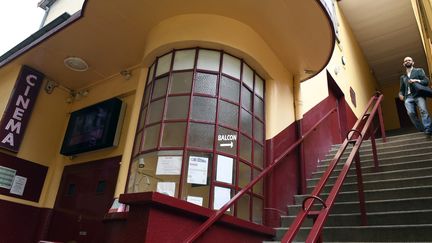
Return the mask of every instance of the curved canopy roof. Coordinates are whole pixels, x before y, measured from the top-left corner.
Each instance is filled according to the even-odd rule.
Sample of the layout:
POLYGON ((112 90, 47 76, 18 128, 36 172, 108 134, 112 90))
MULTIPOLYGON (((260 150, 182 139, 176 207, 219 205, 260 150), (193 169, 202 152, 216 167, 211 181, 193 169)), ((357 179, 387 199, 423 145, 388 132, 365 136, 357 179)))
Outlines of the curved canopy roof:
POLYGON ((303 79, 310 77, 325 67, 331 55, 334 44, 334 36, 330 20, 319 0, 304 0, 300 1, 284 0, 273 0, 269 1, 255 0, 222 0, 214 1, 192 0, 183 1, 167 0, 124 0, 120 1, 108 0, 92 0, 85 3, 82 12, 72 16, 62 23, 16 52, 0 64, 5 65, 10 62, 29 65, 43 72, 48 77, 71 89, 79 89, 119 73, 121 70, 142 64, 146 41, 150 30, 160 22, 171 17, 184 14, 206 14, 219 15, 237 20, 248 26, 262 37, 267 44, 274 52, 287 70, 303 79), (63 64, 63 60, 68 56, 78 56, 89 62, 90 68, 87 72, 74 72, 68 69, 63 64))

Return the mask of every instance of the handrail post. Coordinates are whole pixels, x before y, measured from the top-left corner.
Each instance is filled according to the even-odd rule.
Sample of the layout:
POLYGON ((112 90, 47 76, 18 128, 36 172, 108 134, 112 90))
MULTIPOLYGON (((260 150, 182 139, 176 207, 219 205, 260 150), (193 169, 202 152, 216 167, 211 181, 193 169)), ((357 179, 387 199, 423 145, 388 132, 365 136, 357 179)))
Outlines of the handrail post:
POLYGON ((359 198, 359 202, 361 218, 361 224, 362 226, 366 226, 367 224, 367 219, 366 210, 364 193, 363 182, 362 174, 361 170, 360 157, 358 150, 355 156, 355 162, 357 178, 358 194, 359 198))
MULTIPOLYGON (((306 177, 304 153, 304 142, 301 142, 298 146, 298 152, 297 150, 298 160, 298 169, 299 177, 298 184, 299 182, 298 189, 297 189, 299 194, 306 194, 307 187, 306 182, 306 177)), ((304 139, 303 133, 302 130, 302 123, 299 119, 299 121, 296 121, 297 137, 300 139, 304 139)))
MULTIPOLYGON (((378 103, 378 108, 377 113, 378 111, 378 116, 380 124, 380 129, 383 142, 386 142, 386 138, 384 124, 382 113, 381 105, 382 104, 378 103)), ((378 91, 376 95, 377 98, 377 100, 380 94, 378 91)))
POLYGON ((371 124, 370 131, 370 135, 372 150, 374 162, 374 170, 377 171, 379 170, 379 164, 377 154, 376 144, 375 139, 375 130, 372 122, 371 124))

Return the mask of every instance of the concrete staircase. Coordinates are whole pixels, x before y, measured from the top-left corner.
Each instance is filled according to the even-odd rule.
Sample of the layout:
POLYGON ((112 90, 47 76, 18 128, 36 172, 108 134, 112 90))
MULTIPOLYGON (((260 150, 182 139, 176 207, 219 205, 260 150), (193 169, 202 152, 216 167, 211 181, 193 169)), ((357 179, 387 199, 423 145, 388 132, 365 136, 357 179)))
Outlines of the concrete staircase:
MULTIPOLYGON (((323 235, 323 242, 432 242, 432 140, 421 133, 413 133, 404 135, 389 137, 387 143, 377 140, 378 157, 380 164, 380 168, 378 172, 374 170, 370 141, 364 141, 360 152, 365 194, 368 226, 360 226, 360 219, 355 169, 353 164, 324 228, 323 235)), ((280 240, 299 211, 305 195, 297 195, 295 199, 296 204, 288 206, 289 216, 281 218, 281 227, 277 229, 276 241, 280 240)), ((325 160, 321 162, 313 176, 308 181, 308 192, 312 190, 338 149, 338 146, 334 146, 325 160)), ((296 239, 299 242, 304 242, 312 224, 311 220, 307 219, 300 230, 296 239)), ((325 199, 332 188, 328 185, 320 196, 325 199)), ((333 173, 330 181, 333 185, 338 173, 333 173)), ((341 162, 345 162, 350 150, 344 153, 341 162)), ((343 163, 337 166, 336 172, 339 172, 343 163)))

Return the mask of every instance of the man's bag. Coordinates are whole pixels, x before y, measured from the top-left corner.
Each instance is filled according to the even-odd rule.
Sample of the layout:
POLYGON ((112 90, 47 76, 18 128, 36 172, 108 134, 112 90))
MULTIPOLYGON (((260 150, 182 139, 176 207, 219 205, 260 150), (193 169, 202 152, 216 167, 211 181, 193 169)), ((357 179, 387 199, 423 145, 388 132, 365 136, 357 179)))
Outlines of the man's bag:
POLYGON ((423 97, 427 97, 431 98, 432 96, 432 90, 431 88, 427 86, 423 86, 423 85, 417 82, 413 82, 415 83, 412 83, 415 89, 416 94, 419 96, 423 97))

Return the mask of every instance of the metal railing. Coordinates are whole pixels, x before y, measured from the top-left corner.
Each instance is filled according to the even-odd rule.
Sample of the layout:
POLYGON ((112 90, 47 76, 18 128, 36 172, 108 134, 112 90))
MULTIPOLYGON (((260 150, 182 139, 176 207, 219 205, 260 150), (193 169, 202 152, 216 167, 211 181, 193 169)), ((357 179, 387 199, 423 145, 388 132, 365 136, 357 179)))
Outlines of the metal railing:
POLYGON ((337 111, 337 108, 333 108, 327 113, 313 126, 298 140, 293 144, 278 157, 274 161, 274 162, 269 165, 256 177, 247 185, 233 197, 222 207, 211 216, 195 231, 186 239, 182 242, 191 243, 197 239, 210 227, 221 217, 223 216, 227 209, 228 209, 245 193, 250 190, 253 186, 270 172, 289 154, 298 146, 325 120, 329 117, 332 113, 337 111))
POLYGON ((329 166, 310 195, 303 200, 302 209, 297 216, 287 232, 280 242, 292 242, 306 217, 310 216, 314 218, 313 225, 305 242, 322 242, 321 233, 325 222, 346 177, 354 159, 356 170, 358 191, 361 219, 361 225, 367 225, 367 219, 360 162, 359 149, 364 139, 368 136, 370 136, 375 169, 378 169, 378 161, 376 151, 375 136, 376 130, 373 126, 373 119, 378 115, 381 133, 383 142, 386 142, 384 127, 380 103, 383 99, 383 95, 377 92, 375 96, 371 98, 363 115, 356 123, 353 129, 348 132, 347 137, 330 163, 329 166), (320 196, 321 192, 344 152, 350 143, 354 145, 342 169, 325 201, 320 196), (322 205, 322 210, 313 211, 312 209, 316 200, 322 205))

